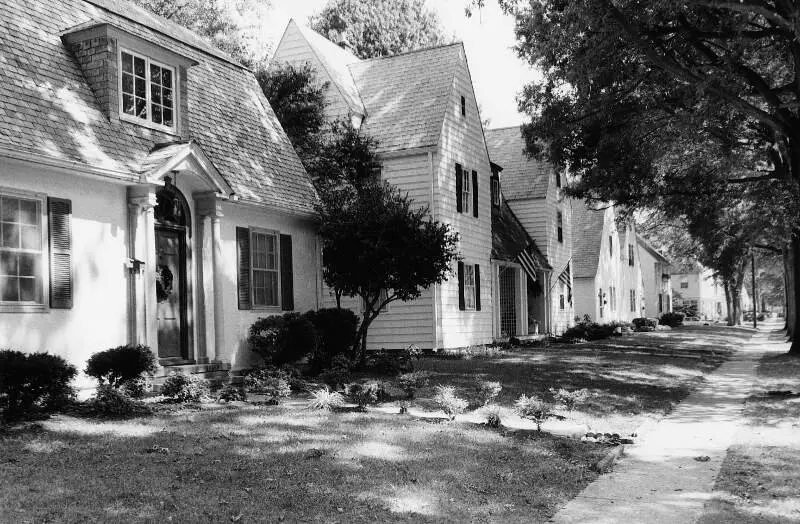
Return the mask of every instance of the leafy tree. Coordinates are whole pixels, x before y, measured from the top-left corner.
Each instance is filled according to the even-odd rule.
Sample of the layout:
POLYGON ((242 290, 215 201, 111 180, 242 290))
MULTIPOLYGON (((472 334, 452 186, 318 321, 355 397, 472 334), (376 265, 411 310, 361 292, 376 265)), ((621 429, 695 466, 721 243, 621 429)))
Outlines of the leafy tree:
POLYGON ((426 207, 417 207, 408 196, 389 184, 376 182, 362 185, 357 191, 351 185, 323 193, 323 202, 319 207, 321 222, 320 234, 323 252, 323 276, 325 283, 339 295, 359 297, 363 304, 362 320, 356 336, 356 360, 364 359, 368 328, 387 305, 395 301, 409 301, 418 298, 423 290, 446 280, 450 274, 452 263, 457 257, 458 236, 449 225, 433 221, 426 207))
MULTIPOLYGON (((644 1, 612 0, 519 2, 500 0, 505 9, 516 17, 519 55, 545 72, 544 82, 525 87, 519 106, 532 116, 532 123, 524 127, 529 152, 547 157, 574 172, 579 181, 572 195, 627 204, 632 207, 661 206, 663 195, 704 195, 712 202, 715 197, 753 190, 768 198, 770 215, 781 223, 774 230, 777 236, 787 231, 789 261, 800 260, 800 215, 795 204, 800 198, 800 84, 796 67, 800 60, 796 6, 788 2, 644 1)), ((797 301, 800 287, 791 285, 800 275, 800 264, 790 264, 790 303, 797 301)), ((800 353, 800 338, 796 339, 791 351, 800 353)))
POLYGON ((288 64, 273 64, 266 68, 262 68, 256 71, 256 77, 265 95, 283 128, 302 161, 306 164, 317 152, 322 145, 322 134, 325 123, 325 90, 328 83, 318 83, 315 70, 309 65, 295 66, 288 64))
POLYGON ((444 34, 436 13, 426 9, 424 0, 330 0, 321 12, 310 19, 312 28, 334 42, 345 41, 352 47, 355 55, 363 59, 392 55, 447 43, 449 39, 444 34))

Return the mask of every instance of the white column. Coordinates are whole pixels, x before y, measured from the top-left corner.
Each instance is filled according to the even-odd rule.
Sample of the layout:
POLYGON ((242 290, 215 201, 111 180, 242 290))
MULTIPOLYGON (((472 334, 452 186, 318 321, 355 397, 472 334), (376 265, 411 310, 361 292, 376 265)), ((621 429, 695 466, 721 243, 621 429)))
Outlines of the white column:
POLYGON ((221 227, 220 220, 223 214, 219 213, 211 217, 213 250, 212 248, 212 260, 214 288, 214 320, 215 342, 215 358, 218 359, 223 356, 224 348, 224 280, 223 257, 221 234, 221 227))
POLYGON ((129 252, 131 258, 144 263, 137 272, 132 273, 130 316, 130 337, 132 343, 147 345, 157 354, 158 350, 156 316, 155 277, 155 250, 154 209, 156 202, 154 187, 149 186, 132 186, 128 188, 129 220, 130 233, 129 238, 130 247, 129 252))
POLYGON ((199 340, 197 346, 197 352, 196 359, 198 363, 205 363, 214 357, 214 343, 215 339, 214 326, 214 309, 213 304, 214 290, 213 275, 211 217, 198 215, 197 249, 198 297, 197 311, 199 340))
POLYGON ((196 209, 201 225, 201 252, 198 258, 201 262, 202 313, 204 342, 202 352, 206 360, 216 360, 224 357, 224 280, 223 251, 221 233, 222 206, 216 195, 212 193, 196 194, 196 209))
POLYGON ((518 268, 517 271, 518 278, 517 279, 518 286, 519 306, 518 328, 520 334, 525 335, 529 334, 528 317, 527 282, 528 277, 526 272, 522 268, 518 268))

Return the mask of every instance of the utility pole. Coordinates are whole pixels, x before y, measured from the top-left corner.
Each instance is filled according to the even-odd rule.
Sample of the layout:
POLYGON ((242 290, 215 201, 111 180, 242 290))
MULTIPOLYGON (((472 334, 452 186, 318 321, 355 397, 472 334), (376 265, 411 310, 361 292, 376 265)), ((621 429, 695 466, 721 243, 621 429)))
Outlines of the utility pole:
POLYGON ((758 327, 757 320, 757 308, 756 285, 756 276, 755 253, 755 249, 751 247, 751 259, 752 281, 752 291, 753 327, 756 328, 758 327))

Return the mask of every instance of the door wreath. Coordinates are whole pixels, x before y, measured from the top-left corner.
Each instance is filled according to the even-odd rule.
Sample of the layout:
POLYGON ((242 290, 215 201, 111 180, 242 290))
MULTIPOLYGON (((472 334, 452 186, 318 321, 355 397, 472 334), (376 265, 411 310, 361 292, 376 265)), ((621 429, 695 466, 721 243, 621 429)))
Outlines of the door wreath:
POLYGON ((173 289, 174 276, 168 266, 164 265, 159 265, 156 270, 156 281, 157 301, 162 302, 166 301, 172 293, 173 289))

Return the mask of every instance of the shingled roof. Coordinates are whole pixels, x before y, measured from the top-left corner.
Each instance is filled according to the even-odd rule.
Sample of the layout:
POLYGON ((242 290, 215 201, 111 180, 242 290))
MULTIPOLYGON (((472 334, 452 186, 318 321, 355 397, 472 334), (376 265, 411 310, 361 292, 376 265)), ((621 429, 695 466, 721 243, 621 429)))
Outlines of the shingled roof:
POLYGON ((519 126, 494 129, 486 129, 485 134, 491 160, 504 168, 501 174, 501 182, 504 196, 509 200, 516 200, 532 198, 545 198, 547 194, 549 181, 551 181, 552 167, 548 164, 529 157, 525 152, 525 143, 519 126))
POLYGON ((573 277, 578 278, 587 277, 591 278, 595 277, 597 273, 605 220, 605 210, 595 210, 587 208, 584 204, 579 202, 572 209, 573 255, 573 277))
POLYGON ((179 141, 176 137, 122 121, 110 121, 91 89, 72 53, 59 37, 63 31, 88 23, 106 23, 198 63, 188 69, 188 139, 200 147, 240 200, 259 204, 287 213, 312 216, 316 195, 310 180, 252 74, 198 36, 173 23, 149 13, 129 2, 114 0, 44 0, 33 2, 18 0, 0 0, 0 106, 0 148, 74 162, 80 165, 116 171, 122 176, 133 176, 148 170, 154 160, 150 155, 161 143, 179 141))

